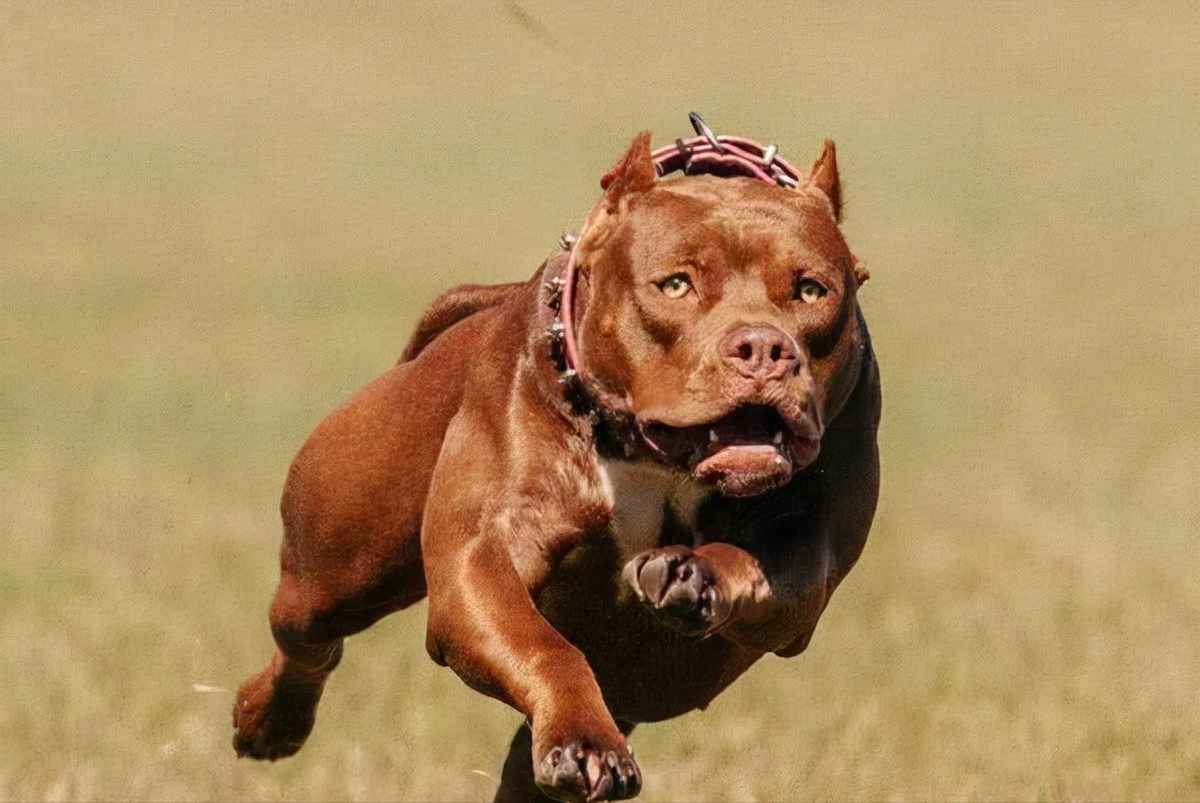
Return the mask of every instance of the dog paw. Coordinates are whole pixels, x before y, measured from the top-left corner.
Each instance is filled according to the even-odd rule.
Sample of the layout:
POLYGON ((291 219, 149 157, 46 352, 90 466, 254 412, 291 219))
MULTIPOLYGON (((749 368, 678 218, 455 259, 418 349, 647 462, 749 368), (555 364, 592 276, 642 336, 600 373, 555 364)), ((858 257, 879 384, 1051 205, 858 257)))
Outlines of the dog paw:
POLYGON ((639 599, 660 618, 685 634, 698 636, 707 634, 724 624, 730 615, 730 607, 718 588, 716 574, 710 565, 686 546, 671 546, 642 553, 628 562, 623 571, 623 577, 639 599))
POLYGON ((641 788, 641 773, 630 748, 625 743, 606 749, 577 739, 564 745, 552 747, 536 768, 535 781, 543 793, 555 799, 568 802, 622 800, 636 796, 641 788))
POLYGON ((269 669, 245 682, 239 691, 233 712, 234 735, 233 746, 238 756, 273 761, 293 755, 300 749, 311 732, 315 721, 315 711, 321 692, 320 685, 277 685, 273 672, 269 669))

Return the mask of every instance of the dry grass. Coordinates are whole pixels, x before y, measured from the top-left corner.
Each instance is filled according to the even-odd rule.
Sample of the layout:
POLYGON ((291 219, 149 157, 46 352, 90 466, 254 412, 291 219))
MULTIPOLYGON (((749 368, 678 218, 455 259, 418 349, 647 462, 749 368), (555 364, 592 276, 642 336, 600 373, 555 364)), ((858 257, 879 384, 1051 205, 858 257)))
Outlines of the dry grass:
POLYGON ((231 689, 268 657, 265 611, 275 577, 276 499, 289 458, 323 414, 394 360, 421 305, 451 282, 524 278, 597 196, 596 180, 639 128, 677 137, 694 107, 718 128, 776 141, 800 163, 816 156, 824 135, 837 139, 849 201, 848 238, 875 274, 863 297, 885 374, 884 490, 874 536, 803 658, 765 661, 706 711, 640 730, 633 739, 647 776, 643 799, 1180 799, 1200 798, 1200 593, 1197 589, 1200 335, 1200 15, 1192 5, 852 6, 725 8, 559 6, 533 1, 514 5, 276 5, 0 3, 0 678, 0 799, 488 800, 516 714, 473 693, 423 655, 421 611, 398 615, 351 641, 308 747, 276 766, 235 761, 229 745, 231 689))

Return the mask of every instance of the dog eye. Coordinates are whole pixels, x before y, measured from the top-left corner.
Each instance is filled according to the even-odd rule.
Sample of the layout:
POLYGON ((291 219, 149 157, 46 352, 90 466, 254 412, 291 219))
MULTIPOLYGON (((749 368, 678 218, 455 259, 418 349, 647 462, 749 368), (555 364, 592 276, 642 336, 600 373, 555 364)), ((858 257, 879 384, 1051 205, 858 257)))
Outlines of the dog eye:
POLYGON ((825 287, 818 282, 812 279, 803 279, 796 285, 795 298, 810 304, 815 303, 826 295, 828 291, 825 287))
POLYGON ((656 284, 659 288, 668 298, 677 299, 684 297, 692 288, 692 284, 689 276, 684 273, 677 273, 656 284))

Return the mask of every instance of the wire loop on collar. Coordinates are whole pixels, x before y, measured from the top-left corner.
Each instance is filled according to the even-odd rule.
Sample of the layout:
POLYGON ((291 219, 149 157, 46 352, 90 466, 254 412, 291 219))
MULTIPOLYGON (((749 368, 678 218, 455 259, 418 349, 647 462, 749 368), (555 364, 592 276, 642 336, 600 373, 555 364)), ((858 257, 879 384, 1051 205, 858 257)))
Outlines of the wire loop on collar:
POLYGON ((698 136, 687 139, 678 139, 672 144, 653 151, 651 156, 660 178, 678 170, 690 175, 705 173, 723 176, 744 175, 792 189, 799 186, 801 175, 789 162, 779 156, 777 145, 764 146, 753 140, 735 136, 718 135, 693 111, 688 117, 698 136))

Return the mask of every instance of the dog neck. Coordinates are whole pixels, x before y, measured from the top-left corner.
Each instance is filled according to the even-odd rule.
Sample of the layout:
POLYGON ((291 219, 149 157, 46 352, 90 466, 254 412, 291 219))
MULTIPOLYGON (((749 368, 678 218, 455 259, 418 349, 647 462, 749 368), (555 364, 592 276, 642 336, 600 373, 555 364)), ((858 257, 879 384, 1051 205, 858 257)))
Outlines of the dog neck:
MULTIPOLYGON (((570 423, 582 437, 594 445, 600 455, 614 459, 629 458, 646 449, 626 400, 602 388, 587 372, 573 366, 567 359, 564 319, 562 313, 568 254, 557 254, 546 260, 537 277, 537 318, 539 325, 533 333, 532 351, 536 356, 538 384, 560 415, 570 423)), ((574 240, 564 237, 563 248, 569 249, 574 240)))

